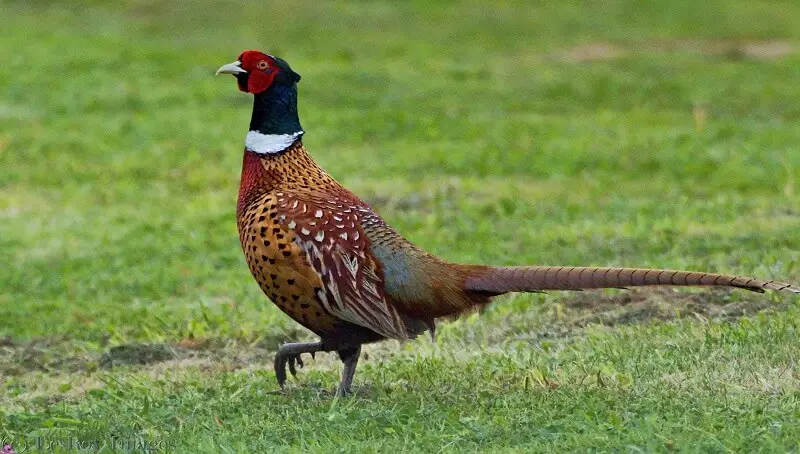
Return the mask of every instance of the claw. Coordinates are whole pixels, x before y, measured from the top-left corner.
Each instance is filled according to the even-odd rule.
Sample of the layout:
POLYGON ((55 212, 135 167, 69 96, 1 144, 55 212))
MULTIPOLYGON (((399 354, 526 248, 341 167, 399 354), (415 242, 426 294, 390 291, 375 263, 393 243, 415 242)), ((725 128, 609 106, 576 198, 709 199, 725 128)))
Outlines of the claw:
POLYGON ((278 380, 280 385, 283 386, 282 379, 285 383, 286 372, 285 371, 287 364, 290 373, 293 377, 297 377, 297 368, 302 369, 304 366, 304 362, 302 361, 301 354, 294 354, 283 357, 282 356, 276 365, 276 374, 278 374, 278 380), (280 368, 281 372, 278 372, 278 368, 280 368))

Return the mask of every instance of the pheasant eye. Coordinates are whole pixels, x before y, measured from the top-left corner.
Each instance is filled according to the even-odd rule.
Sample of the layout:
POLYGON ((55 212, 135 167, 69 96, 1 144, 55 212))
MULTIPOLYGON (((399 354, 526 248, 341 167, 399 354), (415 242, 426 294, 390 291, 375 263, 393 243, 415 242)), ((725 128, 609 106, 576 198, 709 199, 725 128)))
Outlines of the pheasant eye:
POLYGON ((257 63, 257 68, 263 70, 267 69, 269 66, 267 62, 263 60, 262 60, 257 63))

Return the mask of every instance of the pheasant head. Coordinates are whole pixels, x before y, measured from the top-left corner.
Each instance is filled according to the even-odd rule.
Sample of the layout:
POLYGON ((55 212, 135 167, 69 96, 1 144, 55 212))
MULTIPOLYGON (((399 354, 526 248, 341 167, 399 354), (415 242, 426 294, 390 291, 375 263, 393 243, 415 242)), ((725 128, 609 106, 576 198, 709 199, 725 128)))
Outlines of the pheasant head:
POLYGON ((269 90, 274 84, 292 86, 301 79, 300 75, 293 71, 286 61, 277 57, 256 50, 246 50, 241 53, 235 62, 224 65, 217 70, 216 74, 232 74, 236 78, 238 86, 241 91, 257 95, 269 90))
POLYGON ((301 127, 297 110, 297 82, 301 79, 300 75, 293 71, 285 60, 259 51, 247 50, 240 54, 235 62, 224 65, 217 70, 216 74, 232 74, 236 79, 240 90, 254 95, 254 105, 249 129, 245 141, 246 149, 263 156, 281 153, 298 140, 304 133, 301 127))

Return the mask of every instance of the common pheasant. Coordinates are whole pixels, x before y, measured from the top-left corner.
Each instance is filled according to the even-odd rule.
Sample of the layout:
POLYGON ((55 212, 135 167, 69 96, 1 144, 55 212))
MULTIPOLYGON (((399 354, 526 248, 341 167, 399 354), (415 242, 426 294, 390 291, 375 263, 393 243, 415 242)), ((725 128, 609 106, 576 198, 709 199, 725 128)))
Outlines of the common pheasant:
POLYGON ((337 393, 348 393, 363 344, 388 339, 409 340, 428 330, 433 334, 436 319, 455 315, 490 302, 493 297, 510 292, 528 292, 645 286, 730 286, 761 292, 767 289, 800 293, 800 288, 789 284, 723 274, 652 269, 557 266, 531 266, 501 267, 449 263, 420 249, 401 236, 362 200, 346 189, 315 163, 302 143, 303 133, 297 112, 297 84, 301 77, 282 59, 251 49, 240 54, 236 62, 221 66, 216 74, 233 74, 241 91, 254 95, 254 105, 245 147, 236 214, 239 236, 249 269, 265 294, 286 314, 321 337, 319 342, 283 344, 275 356, 274 365, 278 385, 285 386, 287 365, 293 376, 302 364, 301 353, 337 352, 345 367, 337 393))

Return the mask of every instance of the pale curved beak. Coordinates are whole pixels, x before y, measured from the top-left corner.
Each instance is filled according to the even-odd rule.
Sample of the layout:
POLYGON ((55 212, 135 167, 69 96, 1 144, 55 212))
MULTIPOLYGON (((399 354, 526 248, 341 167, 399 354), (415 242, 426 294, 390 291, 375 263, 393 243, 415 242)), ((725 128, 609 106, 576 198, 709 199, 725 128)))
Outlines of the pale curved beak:
POLYGON ((234 74, 247 73, 247 71, 241 68, 241 62, 237 61, 236 62, 230 63, 222 66, 216 71, 215 75, 226 74, 234 74))

